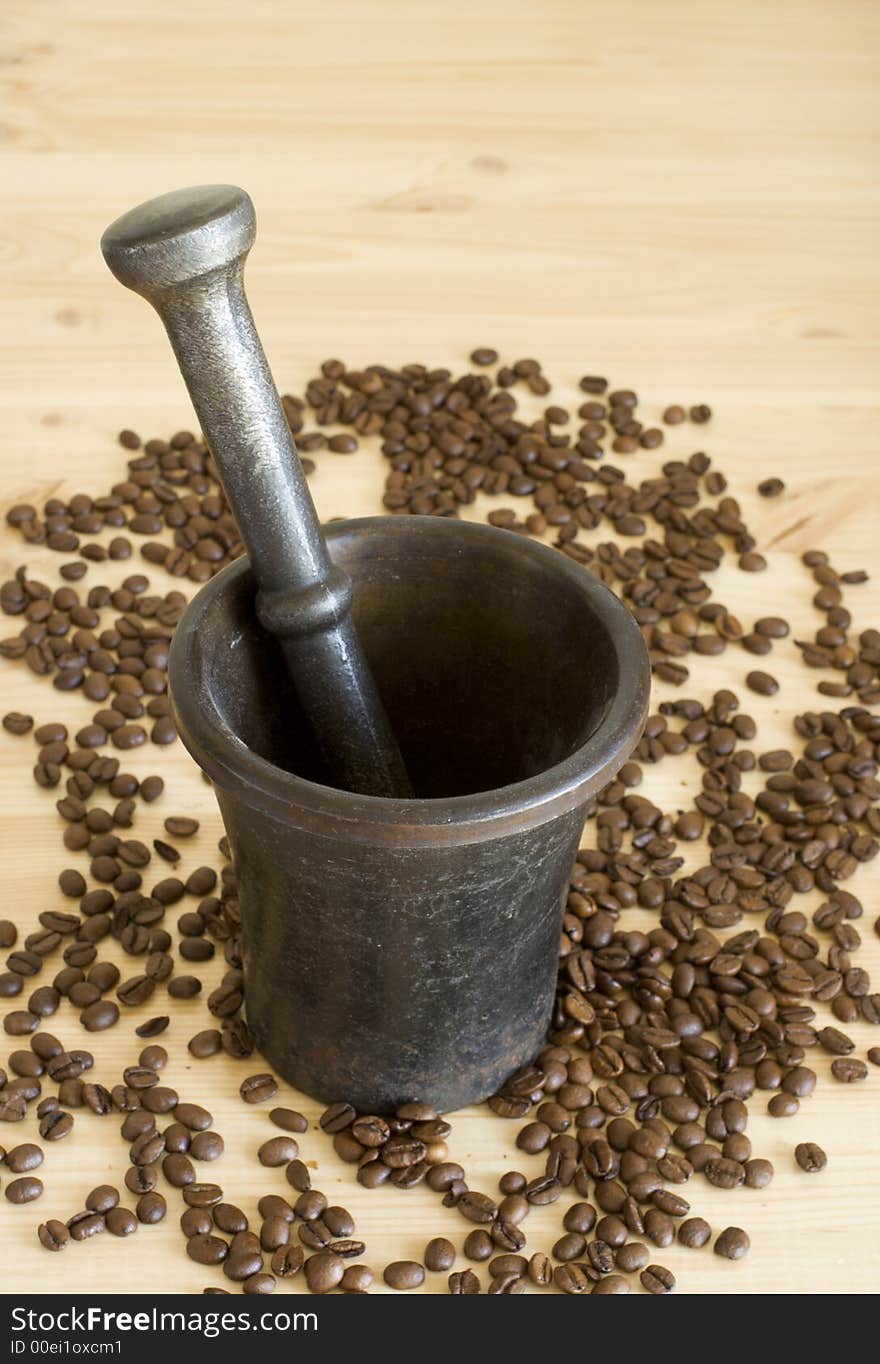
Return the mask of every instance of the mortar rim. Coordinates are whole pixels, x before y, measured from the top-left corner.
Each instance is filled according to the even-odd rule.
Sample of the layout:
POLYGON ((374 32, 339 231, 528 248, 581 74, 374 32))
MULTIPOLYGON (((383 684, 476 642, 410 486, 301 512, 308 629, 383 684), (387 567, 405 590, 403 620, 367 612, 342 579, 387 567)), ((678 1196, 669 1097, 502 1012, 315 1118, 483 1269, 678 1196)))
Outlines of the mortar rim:
POLYGON ((398 536, 448 538, 451 543, 462 538, 490 540, 515 559, 539 561, 577 589, 602 623, 618 661, 619 685, 597 730, 568 757, 532 777, 492 790, 461 796, 404 800, 354 794, 313 782, 277 767, 247 747, 226 722, 208 687, 198 685, 196 652, 201 623, 225 592, 251 569, 245 555, 206 582, 187 607, 173 635, 168 668, 172 706, 182 742, 211 781, 251 807, 320 836, 408 848, 467 844, 511 835, 570 812, 611 780, 637 743, 647 713, 650 689, 650 666, 644 640, 632 615, 605 584, 563 554, 542 544, 481 523, 422 516, 375 516, 334 521, 323 527, 329 544, 348 536, 367 537, 379 530, 398 536))

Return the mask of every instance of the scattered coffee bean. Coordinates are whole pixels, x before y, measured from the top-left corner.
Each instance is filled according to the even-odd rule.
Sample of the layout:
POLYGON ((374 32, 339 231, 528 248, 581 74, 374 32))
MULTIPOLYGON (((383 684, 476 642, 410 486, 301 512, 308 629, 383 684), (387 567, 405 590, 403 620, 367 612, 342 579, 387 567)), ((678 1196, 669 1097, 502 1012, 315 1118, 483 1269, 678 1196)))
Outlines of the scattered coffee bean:
POLYGON ((261 1103, 273 1097, 277 1092, 277 1082, 271 1074, 263 1073, 247 1077, 241 1084, 239 1093, 246 1103, 253 1104, 261 1103))
POLYGON ((727 1259, 736 1260, 743 1258, 749 1250, 750 1242, 747 1232, 737 1227, 728 1227, 721 1232, 716 1239, 713 1249, 715 1254, 727 1259))
POLYGON ((283 1108, 273 1108, 268 1115, 271 1123, 285 1131, 300 1134, 308 1130, 308 1121, 302 1114, 295 1110, 283 1108))
POLYGON ((393 1262, 387 1266, 383 1272, 384 1282, 390 1287, 397 1290, 409 1290, 421 1286, 425 1279, 425 1268, 416 1261, 406 1260, 393 1262))
POLYGON ((65 1224, 55 1219, 51 1219, 45 1223, 38 1225, 38 1237, 41 1243, 46 1249, 55 1252, 65 1249, 69 1244, 71 1238, 68 1229, 65 1224))
POLYGON ((798 1143, 795 1149, 795 1158, 801 1169, 809 1173, 815 1173, 824 1169, 827 1164, 827 1156, 820 1146, 812 1142, 798 1143))
POLYGON ((831 1073, 836 1081, 847 1084, 857 1082, 866 1078, 869 1072, 864 1061, 854 1057, 840 1057, 831 1062, 831 1073))
POLYGON ((16 1204, 24 1204, 39 1198, 43 1191, 43 1183, 34 1176, 22 1176, 7 1184, 4 1191, 6 1199, 10 1202, 16 1204))
POLYGON ((673 1291, 676 1285, 675 1277, 669 1269, 658 1265, 649 1265, 640 1273, 640 1282, 647 1292, 653 1294, 665 1294, 673 1291))

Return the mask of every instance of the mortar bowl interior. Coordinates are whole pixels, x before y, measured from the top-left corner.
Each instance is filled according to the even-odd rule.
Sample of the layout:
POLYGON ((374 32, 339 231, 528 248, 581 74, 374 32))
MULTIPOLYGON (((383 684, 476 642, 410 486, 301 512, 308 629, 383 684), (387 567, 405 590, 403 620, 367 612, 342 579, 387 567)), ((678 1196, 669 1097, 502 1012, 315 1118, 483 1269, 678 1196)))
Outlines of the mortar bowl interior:
MULTIPOLYGON (((596 779, 617 761, 645 709, 648 686, 647 658, 641 636, 629 613, 599 580, 557 552, 510 532, 476 524, 428 517, 380 517, 331 523, 325 528, 331 556, 351 577, 354 589, 353 615, 419 802, 449 801, 510 788, 526 791, 537 782, 574 786, 582 783, 587 766, 596 779)), ((285 666, 279 643, 258 624, 254 608, 255 582, 245 559, 224 570, 200 591, 177 630, 171 660, 172 695, 184 740, 211 776, 211 757, 230 745, 255 760, 257 773, 293 774, 300 784, 329 785, 285 666)), ((393 804, 376 798, 360 798, 373 805, 393 804)))

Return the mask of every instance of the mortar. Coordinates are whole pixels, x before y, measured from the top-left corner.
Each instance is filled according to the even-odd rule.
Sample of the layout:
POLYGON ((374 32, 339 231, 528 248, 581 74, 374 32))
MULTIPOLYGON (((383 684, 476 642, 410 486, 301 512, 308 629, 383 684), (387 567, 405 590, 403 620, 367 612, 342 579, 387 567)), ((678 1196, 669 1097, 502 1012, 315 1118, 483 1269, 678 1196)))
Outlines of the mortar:
POLYGON ((448 1111, 485 1098, 542 1047, 553 1004, 563 906, 589 800, 614 777, 642 734, 651 675, 644 641, 630 613, 600 581, 558 552, 504 530, 445 519, 409 516, 342 521, 324 528, 331 559, 353 583, 353 619, 416 793, 415 800, 355 794, 331 787, 283 661, 280 641, 262 627, 255 610, 256 584, 246 558, 226 568, 198 592, 175 631, 169 666, 172 705, 183 742, 214 784, 238 876, 247 1021, 257 1046, 282 1077, 321 1101, 347 1100, 363 1111, 385 1113, 414 1098, 448 1111))

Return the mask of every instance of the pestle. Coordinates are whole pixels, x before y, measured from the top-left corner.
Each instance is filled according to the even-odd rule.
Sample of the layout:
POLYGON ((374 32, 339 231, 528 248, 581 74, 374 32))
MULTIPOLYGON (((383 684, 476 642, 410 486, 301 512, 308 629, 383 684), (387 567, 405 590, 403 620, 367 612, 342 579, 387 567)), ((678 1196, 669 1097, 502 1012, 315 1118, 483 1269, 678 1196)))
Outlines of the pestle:
POLYGON ((151 302, 163 322, 244 543, 257 584, 256 611, 262 626, 280 641, 290 675, 334 785, 356 793, 405 799, 412 795, 402 759, 350 615, 352 589, 349 577, 332 564, 287 420, 258 337, 243 286, 243 265, 255 238, 255 214, 251 198, 236 186, 208 185, 171 192, 133 208, 108 227, 101 241, 103 256, 116 279, 151 302))

